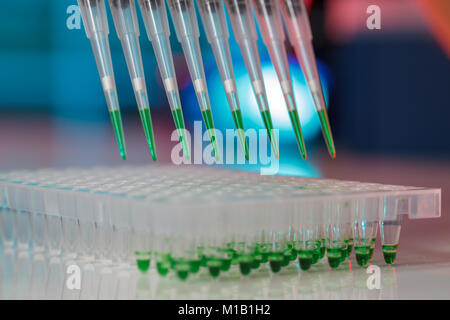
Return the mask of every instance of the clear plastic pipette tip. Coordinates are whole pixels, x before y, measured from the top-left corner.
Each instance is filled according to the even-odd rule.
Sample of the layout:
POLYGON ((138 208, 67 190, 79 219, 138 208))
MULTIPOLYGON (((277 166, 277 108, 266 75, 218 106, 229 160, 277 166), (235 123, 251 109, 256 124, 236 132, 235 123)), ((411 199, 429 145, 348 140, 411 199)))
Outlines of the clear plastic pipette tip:
POLYGON ((322 109, 318 111, 318 113, 320 120, 322 131, 329 153, 332 158, 336 158, 336 154, 334 142, 332 134, 328 116, 326 109, 322 109))
POLYGON ((186 132, 184 119, 181 107, 177 109, 172 109, 172 113, 177 131, 179 135, 180 141, 182 145, 184 156, 186 160, 190 160, 190 154, 188 142, 186 135, 186 132))

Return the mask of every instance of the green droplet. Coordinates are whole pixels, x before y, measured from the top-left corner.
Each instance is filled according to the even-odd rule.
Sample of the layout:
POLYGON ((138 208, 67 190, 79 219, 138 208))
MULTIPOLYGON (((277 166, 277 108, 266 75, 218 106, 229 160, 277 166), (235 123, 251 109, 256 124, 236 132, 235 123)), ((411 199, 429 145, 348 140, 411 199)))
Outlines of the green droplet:
POLYGON ((127 156, 126 152, 126 148, 123 130, 122 120, 121 118, 120 111, 118 110, 113 110, 115 111, 110 111, 110 116, 114 131, 115 132, 116 140, 118 144, 121 156, 123 160, 126 160, 127 156))
POLYGON ((242 275, 246 275, 250 274, 253 263, 253 257, 249 255, 244 255, 238 258, 240 271, 242 275))
POLYGON ((211 110, 207 108, 207 110, 202 111, 203 121, 204 119, 205 126, 209 135, 211 143, 213 147, 215 159, 218 160, 219 158, 218 148, 215 133, 215 129, 211 110))
POLYGON ((384 259, 387 264, 394 264, 396 257, 397 250, 398 246, 398 244, 393 244, 395 245, 383 245, 382 247, 384 259))
POLYGON ((214 259, 209 259, 207 263, 207 266, 209 270, 210 275, 215 278, 219 276, 221 267, 222 264, 220 260, 216 259, 212 258, 214 259))
POLYGON ((330 267, 334 269, 338 267, 342 261, 342 249, 340 248, 327 248, 327 252, 328 262, 330 266, 330 267))
POLYGON ((358 265, 362 266, 363 267, 367 266, 368 263, 370 259, 370 246, 355 246, 355 254, 358 265))
POLYGON ((272 272, 276 273, 280 271, 282 266, 283 260, 283 255, 280 253, 274 252, 269 255, 269 261, 272 272))
POLYGON ((185 134, 185 125, 182 110, 181 108, 177 109, 172 109, 172 113, 177 130, 180 138, 180 142, 182 143, 183 152, 186 159, 189 160, 190 157, 189 146, 188 144, 189 142, 185 134))
POLYGON ((299 262, 301 269, 306 271, 306 270, 310 269, 311 265, 313 262, 313 257, 314 253, 313 250, 300 250, 299 253, 299 262))
POLYGON ((290 112, 289 110, 289 115, 291 122, 292 127, 293 127, 297 142, 300 151, 303 159, 306 159, 307 157, 306 149, 305 144, 302 133, 298 114, 297 110, 291 110, 290 112))
POLYGON ((150 110, 147 108, 143 109, 139 109, 142 124, 143 124, 145 134, 146 138, 153 161, 156 161, 157 159, 155 145, 151 116, 150 114, 150 110))
POLYGON ((248 162, 249 156, 248 147, 245 135, 245 131, 243 123, 242 113, 240 109, 239 109, 232 111, 232 115, 237 131, 238 136, 245 158, 248 162))

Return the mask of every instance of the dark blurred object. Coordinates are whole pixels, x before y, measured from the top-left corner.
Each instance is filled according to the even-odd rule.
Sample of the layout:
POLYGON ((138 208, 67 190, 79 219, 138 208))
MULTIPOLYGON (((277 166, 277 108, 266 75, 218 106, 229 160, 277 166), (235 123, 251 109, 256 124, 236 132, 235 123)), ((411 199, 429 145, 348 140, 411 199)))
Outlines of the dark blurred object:
POLYGON ((429 155, 450 155, 450 136, 448 120, 450 116, 450 93, 448 89, 450 81, 450 62, 428 31, 422 12, 413 0, 400 0, 396 1, 384 0, 373 1, 365 0, 334 0, 327 2, 327 33, 335 46, 328 54, 328 59, 335 78, 334 90, 330 99, 330 117, 335 129, 338 149, 343 147, 363 152, 401 154, 418 156, 429 155), (369 16, 366 11, 367 7, 373 4, 379 5, 381 12, 381 30, 369 30, 366 25, 366 21, 369 16))

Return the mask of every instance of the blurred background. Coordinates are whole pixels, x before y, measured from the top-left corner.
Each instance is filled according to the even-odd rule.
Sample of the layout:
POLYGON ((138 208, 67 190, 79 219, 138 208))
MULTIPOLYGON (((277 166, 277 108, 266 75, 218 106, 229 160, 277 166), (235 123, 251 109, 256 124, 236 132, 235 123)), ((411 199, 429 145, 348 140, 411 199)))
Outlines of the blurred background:
MULTIPOLYGON (((450 159, 450 70, 449 3, 444 0, 425 1, 421 0, 311 0, 306 2, 309 8, 319 68, 329 107, 329 113, 337 147, 337 160, 329 160, 321 134, 318 119, 301 70, 291 47, 287 44, 298 105, 309 154, 308 161, 303 161, 299 155, 277 78, 264 45, 259 41, 261 59, 275 127, 279 128, 281 144, 280 173, 315 176, 336 174, 335 166, 348 165, 348 157, 361 164, 368 163, 362 159, 387 159, 425 163, 442 163, 446 169, 450 159), (381 30, 368 30, 366 8, 375 3, 381 8, 381 30)), ((91 47, 83 29, 68 29, 76 0, 2 0, 0 17, 0 169, 75 165, 118 164, 122 162, 115 142, 91 47)), ((109 14, 111 49, 129 157, 127 163, 134 164, 151 162, 138 115, 135 99, 121 47, 109 14)), ((174 127, 152 48, 139 13, 142 48, 159 161, 170 162, 170 150, 176 143, 169 140, 174 127)), ((219 129, 234 128, 212 52, 201 29, 201 44, 215 123, 219 129)), ((230 42, 246 128, 263 128, 238 45, 231 35, 230 42)), ((192 129, 194 120, 202 120, 181 49, 171 25, 174 57, 186 123, 192 129)))
MULTIPOLYGON (((308 161, 301 160, 276 76, 264 45, 259 41, 261 59, 275 127, 280 129, 280 174, 288 174, 442 188, 442 219, 426 221, 405 221, 408 227, 402 236, 403 242, 427 259, 450 261, 449 232, 450 220, 445 213, 450 205, 450 72, 450 0, 308 0, 316 53, 337 149, 337 158, 333 160, 328 156, 321 134, 318 119, 302 74, 291 47, 287 45, 297 101, 308 150, 308 161), (367 7, 374 4, 381 8, 381 30, 367 30, 367 7)), ((122 163, 112 130, 91 47, 83 29, 69 29, 66 24, 76 0, 1 0, 0 16, 0 170, 65 166, 110 165, 122 163)), ((109 14, 111 48, 128 152, 127 164, 143 164, 152 162, 147 148, 122 50, 109 14)), ((170 151, 176 143, 169 140, 174 126, 151 45, 144 31, 144 26, 139 13, 141 29, 141 44, 154 126, 159 163, 170 162, 170 151)), ((212 52, 201 29, 201 44, 216 127, 223 130, 234 127, 212 52)), ((263 128, 240 52, 232 35, 230 42, 246 128, 263 128)), ((174 57, 186 123, 189 129, 201 117, 182 52, 171 24, 174 57)))

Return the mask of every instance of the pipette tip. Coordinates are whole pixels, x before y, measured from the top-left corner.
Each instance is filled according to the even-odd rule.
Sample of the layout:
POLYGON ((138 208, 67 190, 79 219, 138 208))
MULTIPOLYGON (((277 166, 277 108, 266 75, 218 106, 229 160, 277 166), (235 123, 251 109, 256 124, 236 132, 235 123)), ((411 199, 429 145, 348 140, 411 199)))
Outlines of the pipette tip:
POLYGON ((333 138, 327 112, 325 109, 321 109, 318 113, 320 119, 322 130, 323 135, 330 155, 333 159, 336 158, 336 152, 333 138))
POLYGON ((172 113, 174 120, 179 136, 180 141, 182 145, 184 156, 186 160, 190 160, 190 155, 188 141, 186 136, 185 125, 183 114, 181 108, 177 108, 179 109, 174 109, 173 108, 172 113))
POLYGON ((238 109, 233 111, 232 110, 232 114, 235 125, 239 139, 242 149, 244 152, 245 159, 248 161, 249 160, 249 156, 248 145, 246 140, 245 131, 243 123, 242 113, 240 109, 238 109))
POLYGON ((122 159, 125 160, 127 159, 126 147, 125 142, 123 130, 122 120, 121 118, 120 111, 118 110, 113 110, 115 111, 110 111, 110 116, 113 127, 120 152, 122 159))
POLYGON ((289 111, 289 115, 291 122, 292 126, 294 130, 298 146, 301 153, 303 159, 307 160, 307 154, 304 139, 302 134, 301 129, 299 118, 297 110, 291 110, 293 111, 289 111))
POLYGON ((276 138, 274 133, 272 120, 271 115, 269 110, 266 110, 261 112, 261 113, 265 127, 268 133, 268 137, 271 144, 272 150, 276 159, 279 160, 279 151, 277 145, 276 138))
POLYGON ((215 133, 215 129, 211 110, 207 108, 207 110, 202 111, 202 115, 204 122, 206 128, 210 138, 211 144, 212 144, 215 158, 218 162, 219 156, 217 143, 215 133))
POLYGON ((154 137, 153 132, 152 122, 151 118, 150 111, 148 108, 144 108, 139 110, 141 118, 142 124, 143 125, 146 138, 149 148, 152 159, 155 161, 157 160, 157 156, 156 154, 154 137))

